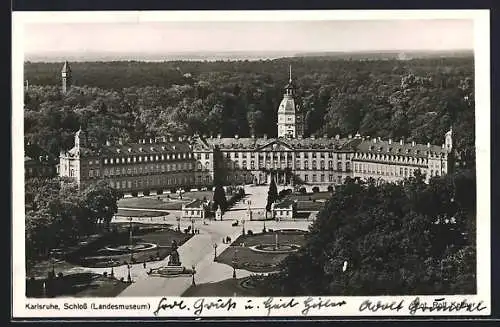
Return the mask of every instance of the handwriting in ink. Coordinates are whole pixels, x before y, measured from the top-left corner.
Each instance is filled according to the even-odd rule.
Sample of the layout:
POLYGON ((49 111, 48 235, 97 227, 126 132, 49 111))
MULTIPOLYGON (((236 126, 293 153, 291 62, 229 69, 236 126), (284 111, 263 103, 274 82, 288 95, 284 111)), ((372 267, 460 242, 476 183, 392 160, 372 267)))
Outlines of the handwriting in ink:
POLYGON ((336 302, 329 299, 323 300, 319 298, 308 297, 304 302, 304 308, 301 313, 305 316, 308 314, 310 309, 319 309, 333 307, 342 306, 347 304, 344 300, 336 302))
POLYGON ((487 308, 483 305, 483 301, 477 302, 469 302, 465 299, 460 302, 452 301, 447 302, 444 298, 438 298, 433 301, 431 306, 425 302, 421 302, 419 297, 416 297, 409 305, 408 309, 411 315, 420 312, 429 312, 440 311, 451 312, 466 311, 468 312, 481 311, 487 308))
POLYGON ((280 309, 292 308, 300 304, 294 299, 296 298, 292 298, 288 301, 284 302, 283 301, 282 299, 276 300, 270 297, 271 298, 269 298, 263 302, 264 305, 267 310, 267 315, 269 316, 272 310, 279 309, 280 309))
POLYGON ((370 300, 366 300, 361 303, 359 310, 361 312, 367 310, 372 311, 370 312, 385 311, 396 311, 398 312, 403 309, 403 306, 404 300, 398 301, 400 302, 395 301, 387 302, 380 301, 380 300, 375 303, 374 303, 370 300))
POLYGON ((221 309, 225 309, 228 311, 232 310, 236 308, 236 302, 234 302, 232 298, 230 298, 225 301, 221 300, 223 299, 219 299, 216 301, 207 302, 204 298, 200 298, 194 302, 193 307, 195 309, 194 314, 198 316, 204 311, 202 310, 221 309))
POLYGON ((183 300, 179 301, 176 300, 175 299, 173 303, 169 303, 166 297, 163 297, 158 304, 157 308, 154 312, 154 315, 157 316, 160 310, 162 310, 178 308, 182 310, 184 310, 186 307, 183 300))

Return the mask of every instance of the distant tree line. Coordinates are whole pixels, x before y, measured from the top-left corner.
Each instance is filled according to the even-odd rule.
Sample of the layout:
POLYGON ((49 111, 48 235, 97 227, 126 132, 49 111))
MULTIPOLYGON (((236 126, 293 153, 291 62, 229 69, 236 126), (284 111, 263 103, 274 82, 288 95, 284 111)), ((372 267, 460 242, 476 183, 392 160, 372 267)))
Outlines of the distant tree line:
POLYGON ((400 61, 396 60, 330 60, 311 57, 255 61, 227 61, 205 62, 182 61, 149 63, 141 62, 94 62, 72 63, 74 87, 66 94, 60 93, 60 63, 25 63, 25 76, 30 85, 25 93, 25 134, 28 139, 39 142, 54 154, 73 145, 73 134, 80 126, 87 128, 99 147, 108 139, 134 140, 158 136, 186 134, 221 134, 225 136, 276 135, 277 108, 288 79, 288 65, 292 64, 298 105, 306 120, 306 135, 343 135, 359 133, 365 136, 412 140, 423 143, 442 144, 444 133, 453 125, 455 145, 470 162, 474 162, 474 71, 473 58, 431 58, 400 61))

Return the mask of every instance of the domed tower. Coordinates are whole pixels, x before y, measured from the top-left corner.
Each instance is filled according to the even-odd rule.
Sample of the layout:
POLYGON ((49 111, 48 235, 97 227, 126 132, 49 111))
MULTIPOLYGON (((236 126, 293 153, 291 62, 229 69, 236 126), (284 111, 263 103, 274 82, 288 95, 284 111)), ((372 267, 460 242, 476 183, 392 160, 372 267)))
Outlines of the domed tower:
POLYGON ((71 86, 71 69, 67 60, 65 62, 61 71, 62 83, 62 93, 67 93, 67 92, 71 86))
POLYGON ((277 124, 278 128, 278 137, 294 138, 303 135, 303 122, 302 115, 299 111, 297 106, 296 106, 294 97, 295 95, 295 89, 294 84, 292 79, 291 66, 290 64, 289 71, 289 83, 285 87, 285 92, 282 100, 279 106, 278 111, 278 120, 277 124))

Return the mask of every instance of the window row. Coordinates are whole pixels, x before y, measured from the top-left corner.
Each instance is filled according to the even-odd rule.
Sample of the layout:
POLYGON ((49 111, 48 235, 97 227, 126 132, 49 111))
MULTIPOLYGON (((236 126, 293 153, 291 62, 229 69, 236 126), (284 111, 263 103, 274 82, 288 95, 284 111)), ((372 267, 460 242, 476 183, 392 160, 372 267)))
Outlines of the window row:
POLYGON ((198 177, 192 176, 175 177, 161 176, 153 177, 145 179, 129 180, 124 180, 120 181, 110 180, 109 182, 111 187, 118 189, 137 189, 151 187, 174 186, 180 185, 195 184, 202 185, 211 183, 212 179, 210 175, 204 176, 196 176, 198 177))
MULTIPOLYGON (((308 160, 302 161, 300 159, 295 161, 295 167, 292 167, 292 161, 285 162, 281 162, 268 160, 266 162, 262 161, 258 161, 258 167, 259 169, 264 168, 270 169, 273 168, 275 169, 280 168, 282 169, 287 168, 293 168, 299 170, 310 170, 308 169, 315 170, 319 169, 324 170, 326 169, 324 160, 319 161, 319 168, 317 160, 312 160, 310 167, 308 160)), ((257 167, 254 160, 250 161, 250 166, 248 166, 247 161, 243 160, 240 168, 240 162, 237 161, 233 162, 226 162, 225 167, 229 169, 238 169, 242 168, 243 170, 250 169, 252 170, 257 169, 257 167)), ((345 171, 350 171, 351 167, 350 162, 346 162, 344 167, 343 162, 339 161, 335 166, 333 161, 329 159, 328 164, 328 169, 332 171, 335 167, 337 171, 343 171, 345 166, 345 171)))
MULTIPOLYGON (((122 167, 108 168, 104 168, 103 172, 104 176, 110 176, 131 175, 166 172, 187 171, 193 171, 193 163, 173 163, 171 164, 156 164, 133 167, 122 167)), ((95 169, 95 170, 89 169, 89 177, 95 177, 99 176, 99 170, 95 169)))
POLYGON ((384 154, 379 154, 367 153, 369 154, 361 153, 356 153, 354 158, 369 160, 377 160, 391 162, 397 162, 406 163, 419 164, 426 165, 427 163, 427 158, 417 158, 409 156, 390 155, 384 154))
MULTIPOLYGON (((269 152, 257 152, 259 159, 268 158, 279 158, 283 159, 287 158, 291 159, 294 155, 297 158, 309 158, 307 157, 316 158, 334 158, 334 153, 330 152, 269 152)), ((226 158, 254 158, 256 157, 256 152, 252 151, 250 152, 226 152, 225 155, 226 158)), ((346 159, 350 159, 350 154, 337 153, 336 155, 337 159, 344 159, 344 154, 346 159)), ((197 158, 200 159, 200 157, 197 158)))
MULTIPOLYGON (((195 156, 191 153, 178 153, 174 154, 161 154, 153 155, 135 156, 131 156, 111 158, 103 158, 104 165, 111 164, 118 164, 142 162, 149 162, 170 160, 191 159, 195 156)), ((93 160, 95 161, 90 160, 89 165, 100 163, 98 160, 93 160)))

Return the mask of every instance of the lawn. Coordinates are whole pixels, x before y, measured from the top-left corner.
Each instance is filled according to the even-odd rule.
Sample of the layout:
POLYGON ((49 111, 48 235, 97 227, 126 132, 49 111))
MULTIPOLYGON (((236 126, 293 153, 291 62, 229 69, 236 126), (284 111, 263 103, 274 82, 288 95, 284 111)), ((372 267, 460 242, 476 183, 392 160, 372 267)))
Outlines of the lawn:
POLYGON ((332 193, 328 192, 317 192, 317 193, 297 194, 292 194, 288 196, 287 197, 293 200, 303 201, 322 200, 326 200, 330 198, 332 193))
POLYGON ((181 200, 177 194, 166 194, 143 197, 131 197, 120 199, 118 202, 118 207, 127 208, 153 209, 176 210, 182 210, 182 204, 186 204, 196 199, 201 199, 212 200, 213 196, 213 191, 205 191, 189 192, 191 191, 183 193, 181 200))
POLYGON ((86 272, 66 275, 52 280, 42 279, 26 281, 26 296, 38 298, 43 297, 63 297, 67 296, 78 297, 115 297, 131 284, 113 278, 93 273, 86 272), (46 286, 44 295, 43 282, 46 286))
POLYGON ((318 211, 322 209, 325 205, 325 203, 323 202, 302 201, 298 201, 297 204, 297 210, 300 211, 318 211))
MULTIPOLYGON (((275 244, 275 234, 274 232, 256 234, 251 236, 247 235, 238 237, 229 248, 224 251, 217 257, 217 261, 228 265, 233 266, 233 259, 236 258, 235 265, 237 269, 244 269, 253 272, 271 272, 279 269, 279 265, 290 253, 266 253, 256 252, 249 248, 252 246, 262 244, 275 244), (241 246, 243 242, 244 246, 241 246)), ((280 244, 290 244, 303 245, 305 242, 305 236, 308 232, 300 231, 286 231, 279 233, 278 240, 280 244)))
POLYGON ((233 297, 231 296, 250 297, 261 296, 261 292, 258 287, 244 287, 250 283, 246 282, 253 277, 245 277, 247 278, 235 279, 229 279, 225 280, 215 283, 210 283, 200 284, 193 287, 193 286, 186 290, 184 294, 181 295, 184 297, 233 297))
POLYGON ((127 245, 129 241, 129 234, 128 223, 116 223, 117 232, 108 234, 97 242, 93 243, 70 256, 68 260, 72 263, 88 267, 106 267, 117 266, 131 262, 144 262, 157 260, 161 260, 170 254, 172 242, 175 240, 178 246, 186 242, 192 235, 183 233, 170 229, 170 225, 156 224, 133 224, 134 228, 132 238, 134 243, 150 243, 158 246, 155 248, 134 252, 132 256, 127 250, 121 251, 111 251, 105 248, 111 246, 127 245))
POLYGON ((136 210, 118 209, 117 216, 136 217, 154 217, 165 216, 169 214, 168 212, 151 211, 145 210, 136 210))
POLYGON ((165 197, 162 198, 157 196, 152 197, 133 197, 120 199, 118 202, 118 207, 125 208, 155 209, 176 210, 180 210, 183 204, 191 202, 189 199, 180 200, 176 199, 169 199, 165 197))

